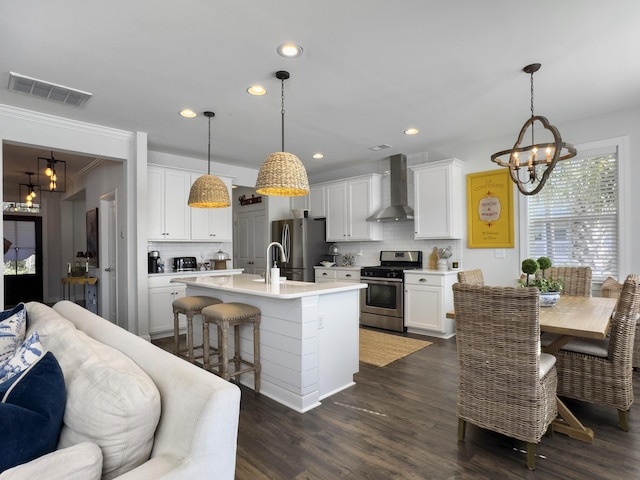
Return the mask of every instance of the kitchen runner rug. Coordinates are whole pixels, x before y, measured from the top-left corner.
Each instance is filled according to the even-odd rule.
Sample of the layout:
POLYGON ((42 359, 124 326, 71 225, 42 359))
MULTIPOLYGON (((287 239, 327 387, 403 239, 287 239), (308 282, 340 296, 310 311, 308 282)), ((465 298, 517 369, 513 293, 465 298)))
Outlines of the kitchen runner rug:
POLYGON ((430 345, 431 342, 389 334, 377 332, 370 330, 361 328, 359 331, 360 335, 359 358, 361 362, 380 367, 384 366, 430 345))

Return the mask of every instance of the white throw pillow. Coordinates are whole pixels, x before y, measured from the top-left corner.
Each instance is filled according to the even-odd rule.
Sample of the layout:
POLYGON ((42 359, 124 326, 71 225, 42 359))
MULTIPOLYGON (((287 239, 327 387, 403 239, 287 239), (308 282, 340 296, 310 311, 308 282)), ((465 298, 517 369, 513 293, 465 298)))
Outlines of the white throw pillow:
POLYGON ((154 436, 160 415, 160 394, 150 377, 131 359, 119 351, 88 336, 51 308, 39 303, 28 303, 28 332, 37 328, 43 346, 54 353, 62 369, 67 387, 67 401, 58 448, 63 448, 87 441, 95 443, 101 447, 103 456, 103 479, 110 479, 123 474, 148 460, 152 449, 154 436))
POLYGON ((55 451, 26 463, 6 470, 0 474, 0 480, 29 480, 36 479, 59 480, 100 480, 102 471, 102 452, 98 445, 88 442, 84 442, 73 446, 55 451))

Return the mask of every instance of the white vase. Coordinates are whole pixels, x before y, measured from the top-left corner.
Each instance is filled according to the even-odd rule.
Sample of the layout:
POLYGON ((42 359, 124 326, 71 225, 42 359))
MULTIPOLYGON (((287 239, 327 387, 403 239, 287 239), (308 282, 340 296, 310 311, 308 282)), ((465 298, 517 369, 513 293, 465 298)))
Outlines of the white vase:
POLYGON ((539 303, 540 307, 551 307, 556 304, 560 297, 560 292, 540 292, 539 295, 539 303))

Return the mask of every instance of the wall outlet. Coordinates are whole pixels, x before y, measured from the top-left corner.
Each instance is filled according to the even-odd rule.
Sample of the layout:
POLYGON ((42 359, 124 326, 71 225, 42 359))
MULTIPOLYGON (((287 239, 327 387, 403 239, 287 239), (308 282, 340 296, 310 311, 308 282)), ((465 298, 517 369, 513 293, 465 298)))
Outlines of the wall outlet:
POLYGON ((503 259, 506 258, 506 253, 505 249, 496 249, 495 248, 494 253, 495 258, 503 259))
POLYGON ((320 329, 324 328, 324 315, 322 314, 321 313, 318 317, 318 329, 320 329))

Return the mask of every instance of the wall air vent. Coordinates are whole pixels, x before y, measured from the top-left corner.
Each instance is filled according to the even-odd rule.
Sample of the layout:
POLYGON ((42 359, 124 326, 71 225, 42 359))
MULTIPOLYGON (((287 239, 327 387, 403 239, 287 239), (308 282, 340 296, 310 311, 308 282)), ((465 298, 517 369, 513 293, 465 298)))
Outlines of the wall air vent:
POLYGON ((9 86, 8 87, 10 91, 24 94, 76 107, 81 107, 93 95, 90 93, 40 80, 12 72, 10 72, 9 86))

